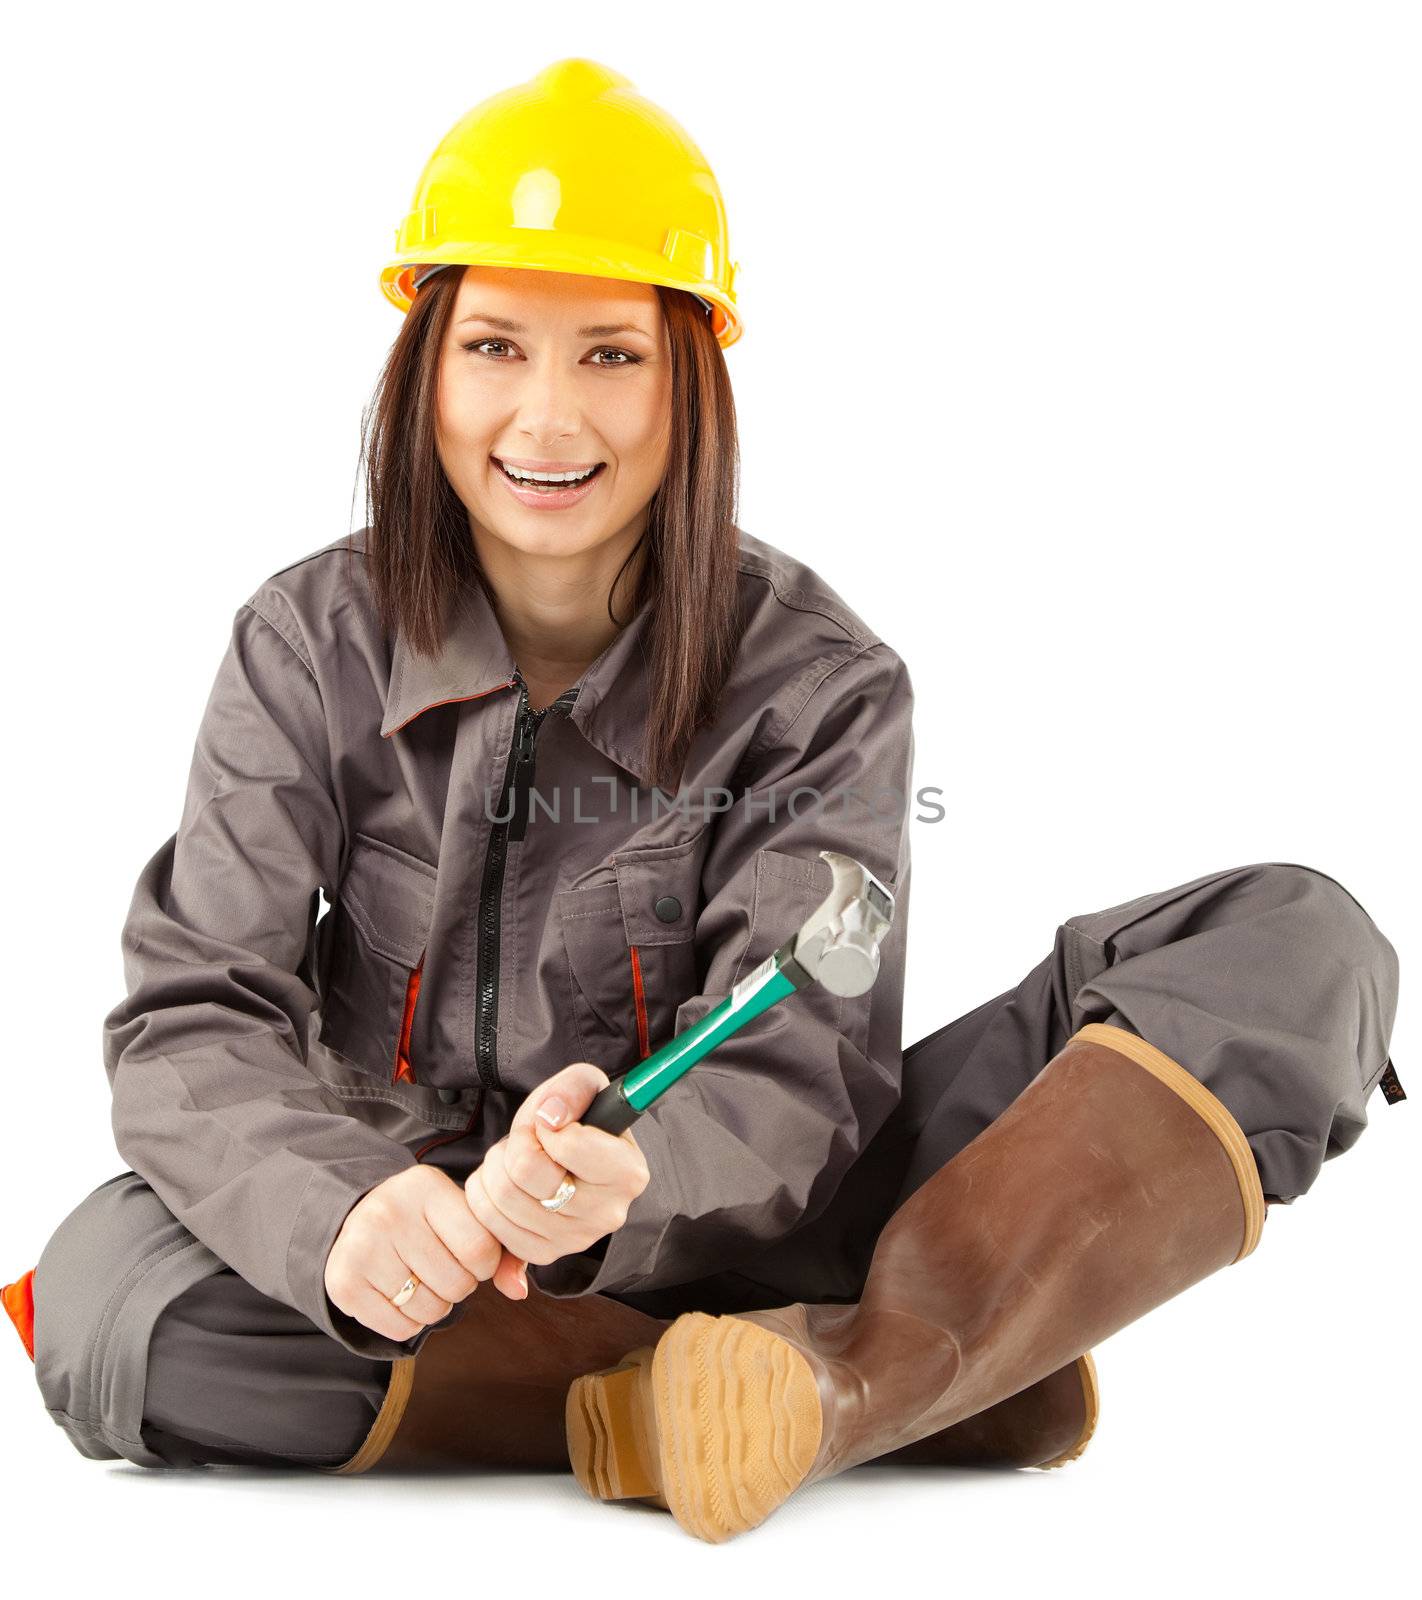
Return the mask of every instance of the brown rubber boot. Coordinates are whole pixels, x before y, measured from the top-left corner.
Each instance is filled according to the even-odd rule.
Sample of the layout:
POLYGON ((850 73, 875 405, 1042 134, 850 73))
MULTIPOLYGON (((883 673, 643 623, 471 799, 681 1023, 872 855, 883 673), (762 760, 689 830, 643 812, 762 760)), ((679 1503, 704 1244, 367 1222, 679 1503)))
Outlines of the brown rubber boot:
POLYGON ((564 1409, 572 1380, 601 1364, 617 1360, 631 1344, 658 1339, 672 1323, 647 1315, 601 1293, 561 1298, 543 1294, 530 1281, 527 1300, 513 1301, 485 1282, 467 1299, 461 1321, 432 1333, 416 1355, 395 1360, 384 1402, 361 1448, 348 1462, 327 1470, 344 1475, 364 1472, 379 1464, 382 1470, 466 1467, 471 1465, 569 1468, 564 1409))
POLYGON ((1092 1437, 1099 1417, 1098 1377, 1092 1355, 1088 1352, 1023 1390, 934 1433, 872 1458, 866 1466, 958 1466, 1055 1469, 1081 1457, 1092 1437))
POLYGON ((757 1526, 797 1489, 953 1427, 1069 1366, 1088 1348, 1257 1246, 1266 1209, 1257 1168, 1243 1132, 1225 1105, 1177 1063, 1126 1029, 1092 1023, 1078 1031, 998 1119, 908 1197, 878 1237, 860 1303, 848 1306, 797 1305, 725 1316, 686 1312, 651 1346, 638 1347, 613 1369, 578 1379, 568 1394, 569 1451, 578 1479, 595 1498, 642 1498, 670 1510, 685 1530, 715 1543, 757 1526))
MULTIPOLYGON (((560 1298, 545 1295, 530 1282, 528 1299, 516 1303, 486 1283, 469 1298, 461 1321, 431 1334, 417 1355, 394 1361, 386 1396, 362 1447, 344 1465, 323 1470, 346 1474, 364 1473, 379 1464, 382 1470, 423 1469, 477 1465, 543 1467, 568 1470, 570 1462, 565 1416, 569 1386, 581 1375, 620 1360, 628 1348, 655 1342, 673 1325, 599 1294, 560 1298)), ((915 1443, 913 1460, 920 1463, 952 1462, 1038 1464, 1057 1454, 1064 1460, 1084 1449, 1096 1416, 1094 1372, 1089 1377, 1074 1364, 976 1418, 915 1443)))

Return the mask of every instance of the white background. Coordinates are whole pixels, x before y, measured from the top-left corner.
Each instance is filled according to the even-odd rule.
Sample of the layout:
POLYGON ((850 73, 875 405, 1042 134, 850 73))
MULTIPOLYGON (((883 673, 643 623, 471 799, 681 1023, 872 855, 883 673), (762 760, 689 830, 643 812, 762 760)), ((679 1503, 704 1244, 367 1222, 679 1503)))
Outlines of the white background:
POLYGON ((1352 889, 1400 952, 1404 981, 1393 1051, 1411 1102, 1370 1101, 1371 1126, 1294 1207, 1272 1209, 1259 1250, 1099 1347, 1104 1414, 1088 1454, 1062 1472, 991 1475, 864 1470, 816 1485, 728 1547, 701 1546, 661 1513, 593 1504, 560 1475, 417 1483, 224 1472, 162 1474, 81 1459, 43 1412, 23 1353, 0 1326, 0 1490, 13 1552, 97 1593, 323 1591, 623 1592, 647 1577, 700 1595, 748 1584, 850 1593, 891 1584, 936 1593, 1372 1592, 1405 1560, 1417 1433, 1415 1136, 1419 1111, 1416 580, 1419 519, 1419 13, 1414 5, 1257 3, 875 6, 456 4, 13 7, 3 27, 5 586, 8 1096, 0 1195, 0 1283, 29 1267, 64 1214, 121 1165, 110 1136, 99 1024, 124 991, 118 935, 138 869, 177 825, 193 736, 236 609, 267 575, 364 521, 356 481, 359 420, 398 322, 376 279, 421 167, 446 128, 476 102, 569 54, 603 60, 672 112, 702 145, 726 192, 747 333, 729 355, 743 436, 742 526, 811 562, 908 661, 917 691, 917 782, 946 790, 947 822, 917 825, 906 1042, 1007 988, 1047 952, 1059 921, 1228 866, 1273 859, 1320 867, 1352 889))

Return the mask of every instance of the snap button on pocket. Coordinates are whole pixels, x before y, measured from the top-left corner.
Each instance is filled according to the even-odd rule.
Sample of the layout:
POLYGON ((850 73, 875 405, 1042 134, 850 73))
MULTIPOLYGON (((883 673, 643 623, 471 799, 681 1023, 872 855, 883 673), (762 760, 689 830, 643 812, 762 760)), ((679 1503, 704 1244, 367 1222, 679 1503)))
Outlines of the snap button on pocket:
POLYGON ((704 841, 700 835, 676 845, 648 847, 616 853, 613 858, 617 889, 622 911, 627 945, 643 947, 677 944, 690 940, 695 932, 693 911, 697 901, 704 841))

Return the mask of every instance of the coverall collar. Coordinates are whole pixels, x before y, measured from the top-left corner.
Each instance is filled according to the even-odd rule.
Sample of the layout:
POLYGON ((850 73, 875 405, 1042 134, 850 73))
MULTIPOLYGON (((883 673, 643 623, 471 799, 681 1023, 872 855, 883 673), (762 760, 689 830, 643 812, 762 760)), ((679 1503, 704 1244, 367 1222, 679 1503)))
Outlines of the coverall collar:
MULTIPOLYGON (((419 655, 411 646, 402 627, 397 630, 380 734, 389 738, 428 709, 451 702, 482 698, 514 683, 516 664, 488 597, 479 583, 468 583, 452 593, 446 603, 444 643, 434 657, 419 655)), ((643 647, 651 613, 649 600, 577 680, 578 695, 569 716, 588 742, 646 786, 652 783, 644 762, 646 720, 650 703, 648 672, 643 647)))

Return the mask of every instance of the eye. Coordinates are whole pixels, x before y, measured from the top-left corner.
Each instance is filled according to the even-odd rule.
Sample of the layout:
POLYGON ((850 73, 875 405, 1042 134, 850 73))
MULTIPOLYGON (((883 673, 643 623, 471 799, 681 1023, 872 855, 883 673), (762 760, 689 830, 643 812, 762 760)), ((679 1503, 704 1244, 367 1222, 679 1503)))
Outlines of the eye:
MULTIPOLYGON (((592 353, 594 357, 611 356, 621 358, 614 361, 594 361, 597 366, 629 366, 641 364, 644 358, 634 353, 618 347, 601 347, 592 353)), ((496 337, 487 337, 461 344, 461 348, 470 352, 482 351, 489 346, 495 346, 505 350, 512 349, 510 342, 496 337)), ((489 359, 503 359, 493 357, 489 359)))

